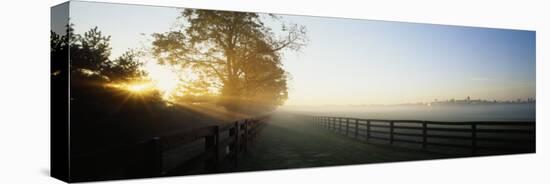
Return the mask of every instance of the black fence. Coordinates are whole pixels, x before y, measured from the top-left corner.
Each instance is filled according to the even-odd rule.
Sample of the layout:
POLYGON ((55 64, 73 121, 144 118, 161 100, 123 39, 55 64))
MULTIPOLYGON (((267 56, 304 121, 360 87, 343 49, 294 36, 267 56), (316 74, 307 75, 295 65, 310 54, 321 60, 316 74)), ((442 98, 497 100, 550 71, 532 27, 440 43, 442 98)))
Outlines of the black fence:
POLYGON ((116 149, 112 149, 84 155, 75 156, 71 158, 71 176, 72 182, 111 179, 139 178, 148 177, 220 172, 222 169, 233 168, 237 166, 239 158, 239 153, 247 150, 247 145, 252 141, 263 126, 264 121, 269 117, 264 117, 256 119, 247 119, 224 125, 209 126, 192 130, 185 130, 167 135, 152 138, 142 142, 116 149), (185 146, 199 148, 199 152, 191 153, 186 149, 178 152, 177 150, 185 146), (181 157, 183 159, 168 160, 167 154, 171 152, 176 152, 171 154, 174 157, 181 157), (170 163, 171 167, 164 164, 164 163, 170 163))
POLYGON ((535 122, 449 122, 406 120, 392 120, 366 119, 339 117, 313 116, 313 125, 325 128, 355 139, 365 141, 369 143, 375 143, 395 145, 397 144, 409 147, 413 147, 436 152, 455 154, 479 155, 505 153, 522 153, 535 152, 535 122))

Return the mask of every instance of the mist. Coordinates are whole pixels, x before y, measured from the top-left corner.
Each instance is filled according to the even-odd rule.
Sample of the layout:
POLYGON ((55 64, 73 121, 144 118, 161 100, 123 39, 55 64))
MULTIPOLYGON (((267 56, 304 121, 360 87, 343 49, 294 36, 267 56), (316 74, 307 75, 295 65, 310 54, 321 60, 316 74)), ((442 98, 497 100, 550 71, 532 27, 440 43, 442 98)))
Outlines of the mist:
POLYGON ((312 106, 284 106, 278 109, 278 111, 285 112, 289 112, 312 115, 348 117, 371 119, 409 120, 444 121, 535 121, 536 113, 536 107, 535 103, 522 103, 520 104, 466 104, 444 105, 432 105, 432 106, 416 104, 412 105, 334 105, 312 106))

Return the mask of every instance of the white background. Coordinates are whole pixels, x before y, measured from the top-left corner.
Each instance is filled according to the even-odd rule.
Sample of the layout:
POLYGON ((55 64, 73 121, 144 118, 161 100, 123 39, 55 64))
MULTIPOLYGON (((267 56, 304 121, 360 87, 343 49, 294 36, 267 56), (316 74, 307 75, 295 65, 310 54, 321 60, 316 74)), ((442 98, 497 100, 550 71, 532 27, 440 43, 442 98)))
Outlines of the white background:
MULTIPOLYGON (((549 116, 544 114, 550 107, 548 91, 550 73, 548 68, 550 33, 549 5, 545 5, 545 1, 525 0, 510 1, 498 0, 463 0, 455 1, 425 0, 389 0, 377 2, 346 0, 317 1, 293 0, 171 0, 113 0, 104 2, 114 2, 215 9, 278 13, 413 22, 536 30, 537 34, 537 153, 533 154, 438 160, 321 168, 272 171, 149 179, 113 181, 109 183, 270 183, 406 183, 548 183, 550 170, 548 142, 550 130, 548 124, 549 116)), ((7 0, 1 2, 0 11, 0 134, 0 183, 17 183, 40 184, 63 183, 49 176, 49 7, 64 2, 61 0, 37 1, 7 0)))

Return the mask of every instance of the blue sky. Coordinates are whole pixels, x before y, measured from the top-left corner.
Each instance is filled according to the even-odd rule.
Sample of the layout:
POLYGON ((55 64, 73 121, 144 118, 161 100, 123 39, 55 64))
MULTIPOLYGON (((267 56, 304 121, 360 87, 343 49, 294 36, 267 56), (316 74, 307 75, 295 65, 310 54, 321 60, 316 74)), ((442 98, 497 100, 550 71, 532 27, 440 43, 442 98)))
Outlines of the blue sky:
MULTIPOLYGON (((284 21, 301 24, 307 27, 309 42, 300 52, 284 52, 284 68, 291 74, 288 105, 361 104, 387 104, 425 102, 470 96, 475 99, 513 100, 519 98, 535 97, 535 31, 525 31, 437 25, 365 20, 300 16, 282 16, 284 21)), ((115 57, 130 48, 140 48, 149 44, 150 34, 157 32, 166 32, 175 22, 179 12, 176 8, 79 2, 71 2, 71 20, 75 25, 76 32, 81 33, 97 25, 104 33, 112 36, 111 43, 115 57)), ((279 25, 268 22, 270 26, 276 27, 279 25)))

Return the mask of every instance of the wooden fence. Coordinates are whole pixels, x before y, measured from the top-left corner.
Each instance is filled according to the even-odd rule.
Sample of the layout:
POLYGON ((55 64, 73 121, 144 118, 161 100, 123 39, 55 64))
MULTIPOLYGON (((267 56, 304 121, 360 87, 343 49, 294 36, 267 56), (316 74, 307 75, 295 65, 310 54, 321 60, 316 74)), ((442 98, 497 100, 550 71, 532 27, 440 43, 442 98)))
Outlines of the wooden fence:
POLYGON ((73 181, 84 181, 110 179, 180 175, 200 173, 218 173, 221 165, 236 167, 239 157, 239 153, 247 150, 247 145, 252 141, 263 126, 263 122, 268 117, 263 117, 256 119, 247 119, 224 125, 209 126, 193 130, 186 130, 157 137, 132 145, 121 148, 108 150, 74 157, 70 160, 74 161, 73 168, 73 181), (166 151, 167 152, 190 144, 202 144, 203 148, 201 152, 170 168, 163 166, 166 151), (222 134, 227 135, 223 138, 222 134))
POLYGON ((500 153, 523 153, 535 151, 535 122, 449 122, 406 120, 392 120, 366 119, 339 117, 315 116, 311 118, 315 126, 322 127, 345 135, 353 138, 369 142, 374 142, 390 144, 401 144, 410 147, 416 147, 437 152, 449 148, 453 149, 450 154, 457 154, 456 149, 461 150, 470 155, 478 155, 500 153))
POLYGON ((236 166, 238 163, 239 152, 243 151, 247 151, 248 143, 254 139, 262 126, 262 120, 248 120, 238 121, 231 124, 220 126, 210 126, 199 129, 161 137, 163 141, 157 143, 162 145, 160 150, 167 151, 192 142, 202 139, 204 139, 204 152, 194 157, 174 168, 167 170, 159 170, 158 175, 180 175, 199 167, 199 172, 214 173, 218 172, 220 165, 224 162, 231 162, 236 166), (228 134, 228 136, 224 138, 220 137, 224 132, 228 134), (202 170, 200 168, 202 164, 202 170))

